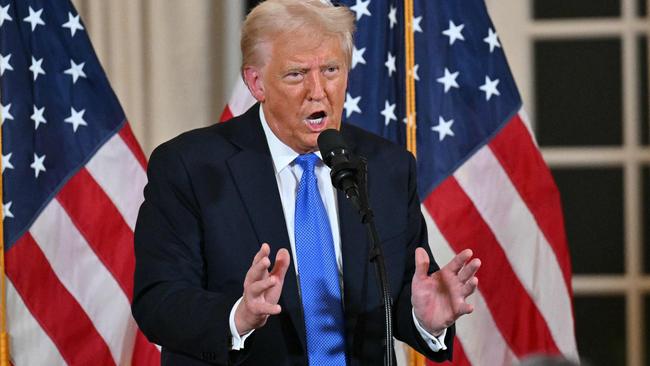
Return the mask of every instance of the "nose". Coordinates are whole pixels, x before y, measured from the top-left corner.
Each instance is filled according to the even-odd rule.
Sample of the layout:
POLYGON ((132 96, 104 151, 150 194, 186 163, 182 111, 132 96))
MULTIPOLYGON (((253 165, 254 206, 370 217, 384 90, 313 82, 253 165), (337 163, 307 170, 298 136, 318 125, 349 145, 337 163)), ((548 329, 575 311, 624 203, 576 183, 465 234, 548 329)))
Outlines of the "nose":
POLYGON ((323 77, 320 72, 310 72, 308 75, 307 89, 308 93, 307 98, 311 101, 317 101, 321 100, 325 98, 325 94, 324 83, 323 77))

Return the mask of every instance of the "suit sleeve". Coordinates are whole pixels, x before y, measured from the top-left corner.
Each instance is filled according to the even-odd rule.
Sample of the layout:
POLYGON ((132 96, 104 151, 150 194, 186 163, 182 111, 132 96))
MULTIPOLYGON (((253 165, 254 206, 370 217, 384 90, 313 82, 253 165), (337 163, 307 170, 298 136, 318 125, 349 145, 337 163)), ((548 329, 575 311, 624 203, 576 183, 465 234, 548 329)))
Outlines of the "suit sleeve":
POLYGON ((152 341, 175 352, 180 352, 205 361, 220 364, 228 364, 230 335, 229 326, 229 312, 241 293, 218 293, 205 290, 205 265, 202 254, 202 225, 198 203, 193 194, 191 178, 179 152, 168 145, 161 145, 152 155, 148 169, 148 183, 144 192, 145 199, 140 209, 135 231, 135 249, 136 263, 132 309, 133 315, 143 333, 152 341))
POLYGON ((420 202, 417 191, 417 177, 415 161, 412 155, 408 153, 409 159, 408 188, 408 212, 407 245, 406 272, 403 285, 398 298, 395 302, 395 307, 393 316, 395 327, 395 336, 412 347, 417 351, 432 360, 441 362, 447 360, 451 360, 453 349, 453 339, 456 328, 452 325, 447 331, 445 342, 447 349, 433 352, 421 337, 413 321, 412 315, 411 292, 411 283, 415 269, 415 249, 420 246, 426 250, 430 258, 429 274, 440 269, 435 261, 429 247, 426 225, 421 209, 420 202))

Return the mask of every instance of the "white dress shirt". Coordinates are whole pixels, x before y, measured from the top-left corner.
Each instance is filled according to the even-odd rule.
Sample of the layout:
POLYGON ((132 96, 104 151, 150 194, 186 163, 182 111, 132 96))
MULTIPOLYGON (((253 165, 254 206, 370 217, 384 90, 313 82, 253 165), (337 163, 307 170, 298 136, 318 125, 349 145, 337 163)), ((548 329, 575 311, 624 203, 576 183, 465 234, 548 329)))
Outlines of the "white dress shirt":
MULTIPOLYGON (((302 174, 302 167, 293 161, 300 155, 280 140, 269 127, 263 112, 263 108, 259 107, 259 115, 273 161, 276 180, 279 190, 292 253, 292 257, 297 277, 299 263, 296 256, 294 231, 295 209, 296 194, 302 174)), ((315 173, 317 178, 319 191, 329 218, 341 288, 343 292, 343 282, 341 246, 338 211, 336 193, 330 178, 330 169, 321 161, 315 165, 315 173)), ((417 329, 430 348, 435 352, 446 349, 444 342, 446 330, 438 337, 431 335, 419 324, 413 312, 413 319, 417 329)), ((234 318, 235 310, 241 301, 241 297, 233 307, 230 314, 230 328, 232 336, 232 350, 239 350, 243 348, 246 339, 251 335, 252 331, 240 336, 236 328, 234 318)), ((322 158, 320 151, 314 153, 322 158)))

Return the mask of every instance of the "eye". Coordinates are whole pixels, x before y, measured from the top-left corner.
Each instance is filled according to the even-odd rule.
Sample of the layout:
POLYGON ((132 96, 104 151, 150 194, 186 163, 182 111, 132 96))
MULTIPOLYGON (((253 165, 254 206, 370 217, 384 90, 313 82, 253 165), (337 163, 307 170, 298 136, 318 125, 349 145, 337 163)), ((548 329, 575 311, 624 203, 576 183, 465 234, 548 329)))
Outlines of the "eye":
POLYGON ((333 76, 337 74, 339 70, 339 67, 337 66, 329 66, 324 69, 324 74, 327 76, 333 76))
POLYGON ((290 82, 297 82, 302 80, 304 75, 303 74, 303 73, 296 71, 292 71, 285 74, 284 79, 290 82))

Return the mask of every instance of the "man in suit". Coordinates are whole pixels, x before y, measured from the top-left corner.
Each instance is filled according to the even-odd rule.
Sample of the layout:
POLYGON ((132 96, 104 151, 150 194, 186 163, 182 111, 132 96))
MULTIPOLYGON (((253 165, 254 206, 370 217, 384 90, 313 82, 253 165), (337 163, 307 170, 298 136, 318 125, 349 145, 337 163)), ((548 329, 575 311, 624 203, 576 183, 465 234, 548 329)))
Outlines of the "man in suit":
POLYGON ((149 179, 135 232, 136 265, 133 315, 150 340, 163 346, 162 359, 164 365, 240 364, 245 365, 375 365, 383 363, 383 309, 374 269, 368 260, 370 246, 366 231, 350 202, 332 188, 327 168, 318 157, 317 136, 327 128, 339 129, 354 154, 368 158, 368 190, 383 248, 393 303, 393 331, 396 336, 433 360, 451 359, 455 319, 473 310, 464 300, 477 288, 476 272, 481 263, 466 249, 440 270, 432 259, 417 194, 414 158, 409 153, 385 140, 341 122, 351 54, 354 17, 348 9, 316 0, 267 0, 249 14, 242 30, 243 78, 258 104, 241 116, 223 124, 188 132, 158 147, 151 156, 148 172, 149 179), (307 183, 318 187, 307 202, 317 202, 316 208, 302 206, 307 183), (315 285, 324 280, 329 267, 335 274, 327 290, 315 285), (312 226, 319 226, 319 240, 308 240, 312 226))

